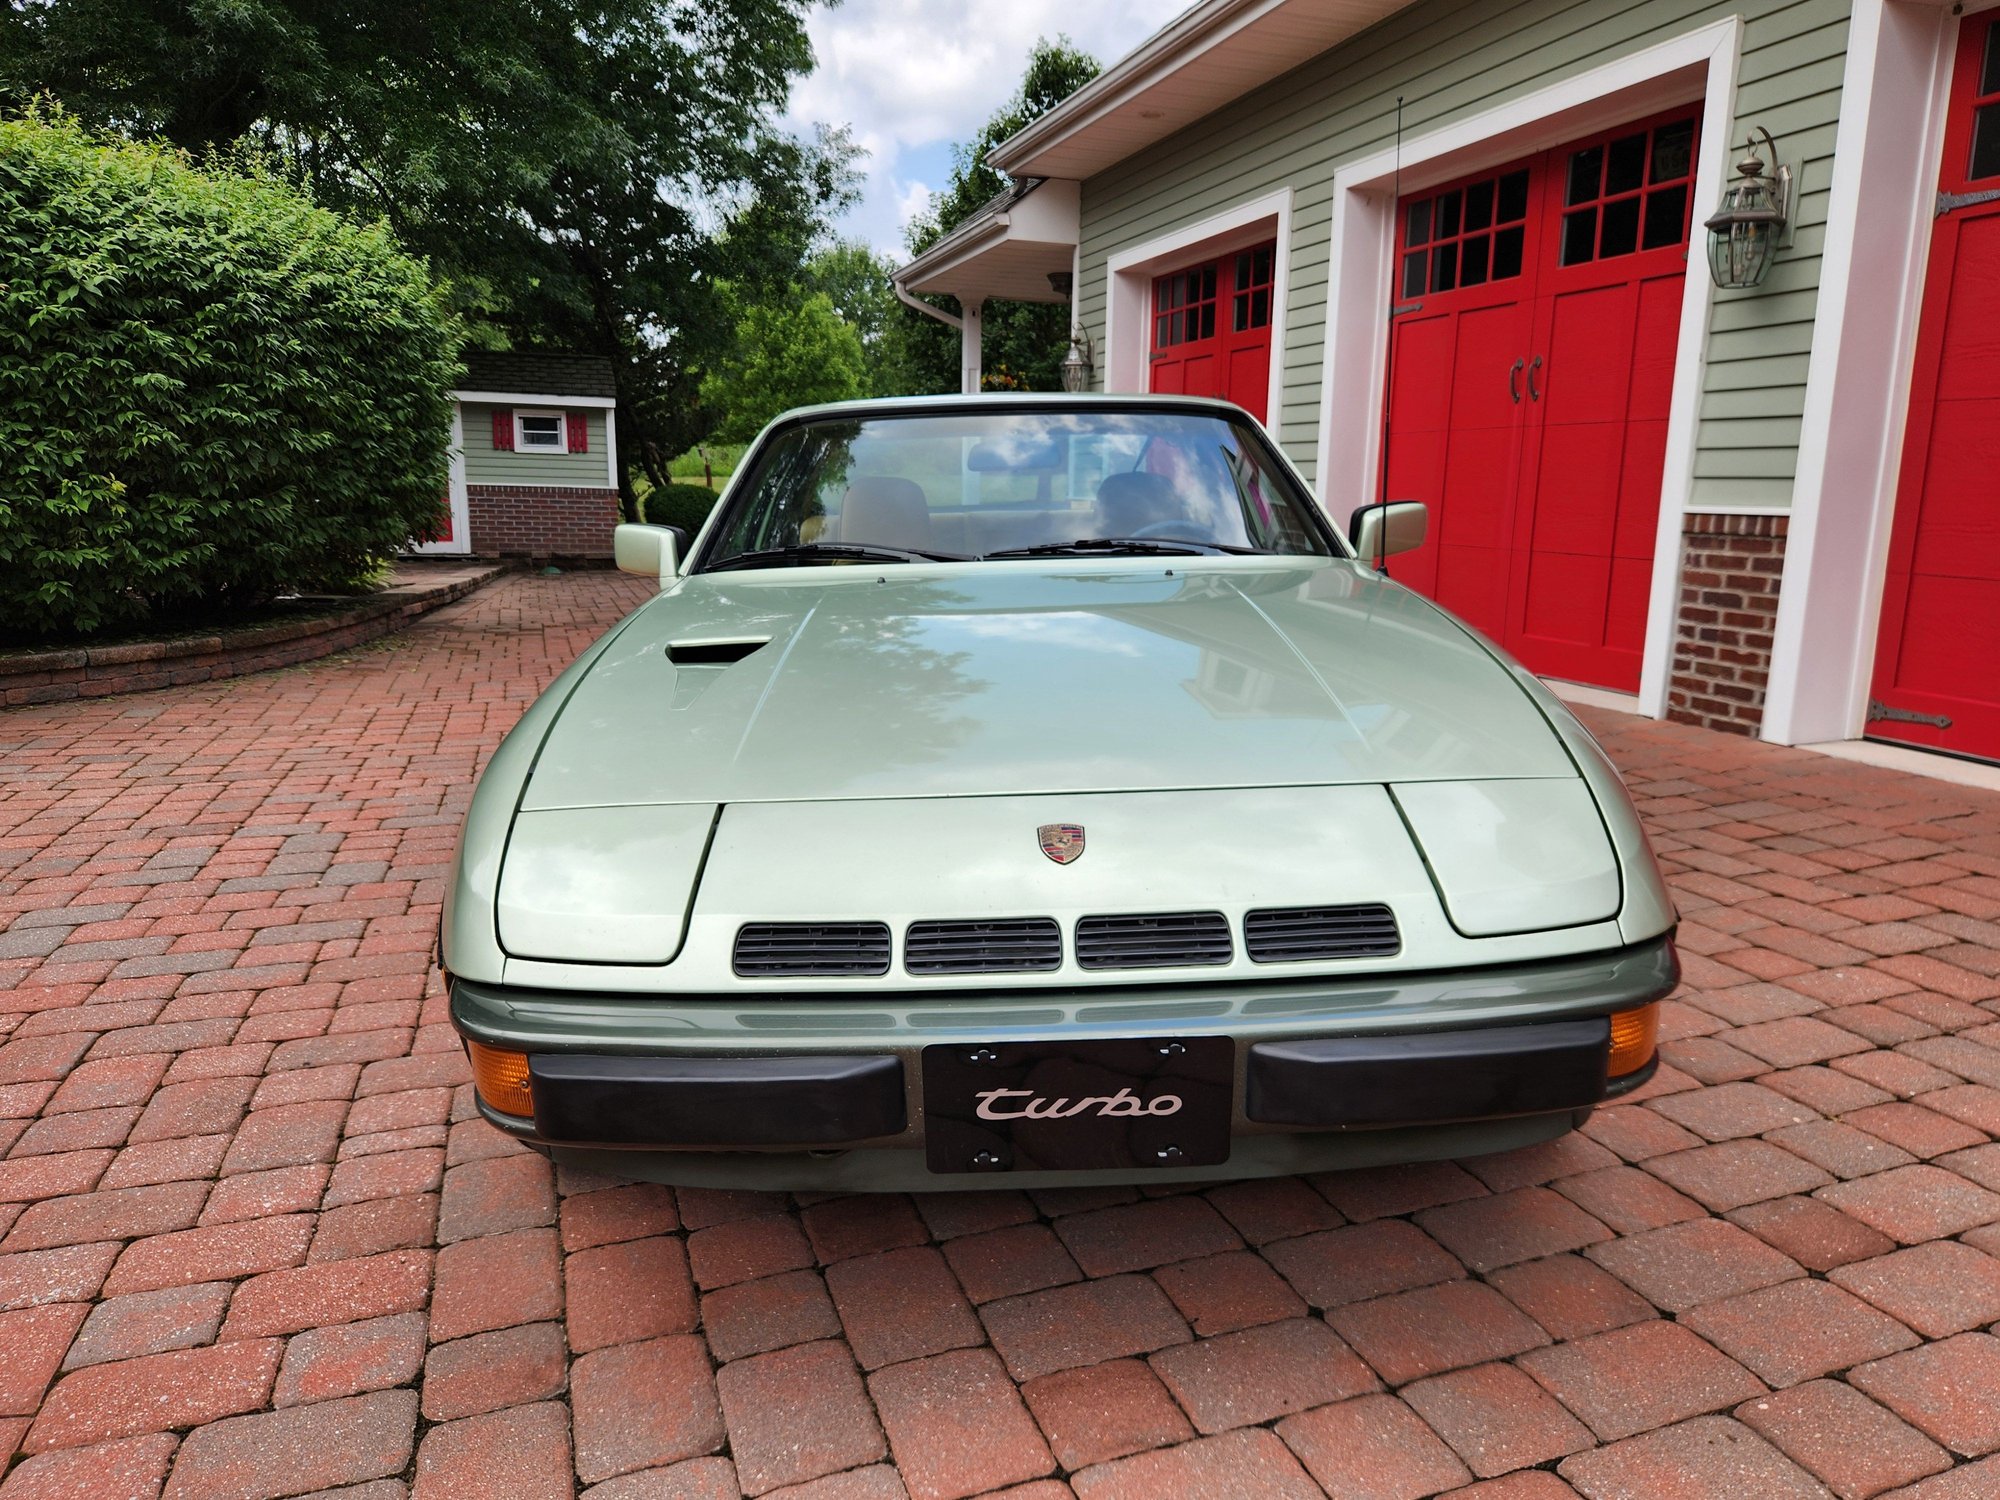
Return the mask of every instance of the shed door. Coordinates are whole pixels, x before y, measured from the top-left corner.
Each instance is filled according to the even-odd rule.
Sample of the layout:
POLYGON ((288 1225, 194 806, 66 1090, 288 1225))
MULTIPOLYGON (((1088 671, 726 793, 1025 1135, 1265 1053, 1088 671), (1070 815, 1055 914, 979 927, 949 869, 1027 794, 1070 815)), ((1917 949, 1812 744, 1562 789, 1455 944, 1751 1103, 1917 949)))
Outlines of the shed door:
POLYGON ((1402 200, 1389 412, 1389 496, 1424 500, 1434 508, 1433 542, 1396 565, 1397 576, 1439 599, 1539 672, 1631 691, 1638 685, 1690 220, 1694 119, 1684 111, 1564 147, 1484 176, 1402 200))
POLYGON ((1269 242, 1157 277, 1154 285, 1149 387, 1152 392, 1222 398, 1235 402, 1260 420, 1268 420, 1269 374, 1275 242, 1269 242))
POLYGON ((1867 733, 1874 736, 2000 761, 2000 212, 2000 18, 1981 16, 1963 22, 1952 87, 1939 182, 1945 212, 1935 221, 1925 284, 1867 733))

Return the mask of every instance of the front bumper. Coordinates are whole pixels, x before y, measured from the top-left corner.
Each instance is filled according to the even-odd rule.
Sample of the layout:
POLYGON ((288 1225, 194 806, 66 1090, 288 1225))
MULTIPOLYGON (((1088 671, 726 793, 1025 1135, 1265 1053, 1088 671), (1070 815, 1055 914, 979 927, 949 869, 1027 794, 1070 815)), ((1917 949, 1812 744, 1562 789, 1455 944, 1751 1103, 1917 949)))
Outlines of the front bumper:
MULTIPOLYGON (((452 1020, 468 1040, 529 1055, 533 1117, 482 1110, 499 1127, 532 1144, 608 1157, 613 1170, 676 1181, 861 1188, 991 1185, 995 1178, 928 1172, 924 1156, 921 1049, 938 1043, 1227 1035, 1237 1043, 1229 1162, 1217 1168, 1147 1171, 1165 1181, 1501 1150, 1560 1133, 1592 1106, 1642 1083, 1654 1065, 1608 1078, 1609 1015, 1663 999, 1679 978, 1669 936, 1613 952, 1484 970, 1364 976, 1258 985, 1156 985, 1113 993, 1016 990, 884 1003, 880 995, 849 1000, 679 996, 654 998, 511 989, 459 981, 452 986, 452 1020)), ((1028 1186, 1088 1176, 1012 1171, 1007 1179, 1028 1186)))

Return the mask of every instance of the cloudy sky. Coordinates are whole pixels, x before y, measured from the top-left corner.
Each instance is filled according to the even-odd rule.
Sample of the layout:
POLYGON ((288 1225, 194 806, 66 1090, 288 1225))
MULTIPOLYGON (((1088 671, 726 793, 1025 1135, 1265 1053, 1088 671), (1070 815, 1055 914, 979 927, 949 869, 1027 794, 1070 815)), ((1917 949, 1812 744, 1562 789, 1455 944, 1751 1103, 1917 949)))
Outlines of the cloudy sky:
POLYGON ((886 253, 903 252, 902 225, 949 176, 951 145, 969 138, 1018 85, 1027 55, 1037 38, 1061 33, 1106 64, 1127 53, 1188 5, 1188 0, 846 0, 814 11, 809 24, 819 66, 793 95, 792 124, 849 124, 868 155, 860 165, 867 176, 860 203, 837 228, 843 236, 865 240, 886 253))

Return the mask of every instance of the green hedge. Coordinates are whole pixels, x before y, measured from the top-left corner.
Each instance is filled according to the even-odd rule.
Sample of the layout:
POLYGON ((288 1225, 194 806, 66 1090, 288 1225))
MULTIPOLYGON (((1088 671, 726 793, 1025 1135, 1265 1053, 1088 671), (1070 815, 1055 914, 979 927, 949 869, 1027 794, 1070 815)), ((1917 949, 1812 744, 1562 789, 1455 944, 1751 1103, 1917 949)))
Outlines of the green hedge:
POLYGON ((646 519, 652 524, 673 525, 683 528, 691 540, 705 522, 720 493, 702 485, 671 483, 647 492, 644 502, 646 519))
POLYGON ((421 263, 401 252, 385 228, 355 226, 260 173, 206 174, 169 149, 94 139, 58 116, 0 119, 0 633, 20 640, 225 617, 288 591, 348 587, 441 516, 459 335, 421 263))

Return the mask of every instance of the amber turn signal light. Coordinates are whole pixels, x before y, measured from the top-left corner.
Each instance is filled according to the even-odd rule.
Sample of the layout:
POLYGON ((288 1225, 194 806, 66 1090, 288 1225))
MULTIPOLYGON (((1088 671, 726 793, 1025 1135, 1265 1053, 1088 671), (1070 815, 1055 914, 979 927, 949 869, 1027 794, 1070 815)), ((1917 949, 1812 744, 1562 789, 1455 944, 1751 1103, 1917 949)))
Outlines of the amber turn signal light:
POLYGON ((530 1119, 534 1113, 530 1086, 529 1059, 525 1053, 492 1047, 468 1039, 466 1043, 472 1068, 474 1084, 481 1099, 491 1108, 501 1113, 530 1119))
POLYGON ((1659 1007, 1654 1003, 1636 1009, 1615 1013, 1610 1018, 1611 1036, 1608 1072, 1612 1079, 1628 1075, 1640 1069, 1652 1059, 1657 1046, 1659 1007))

